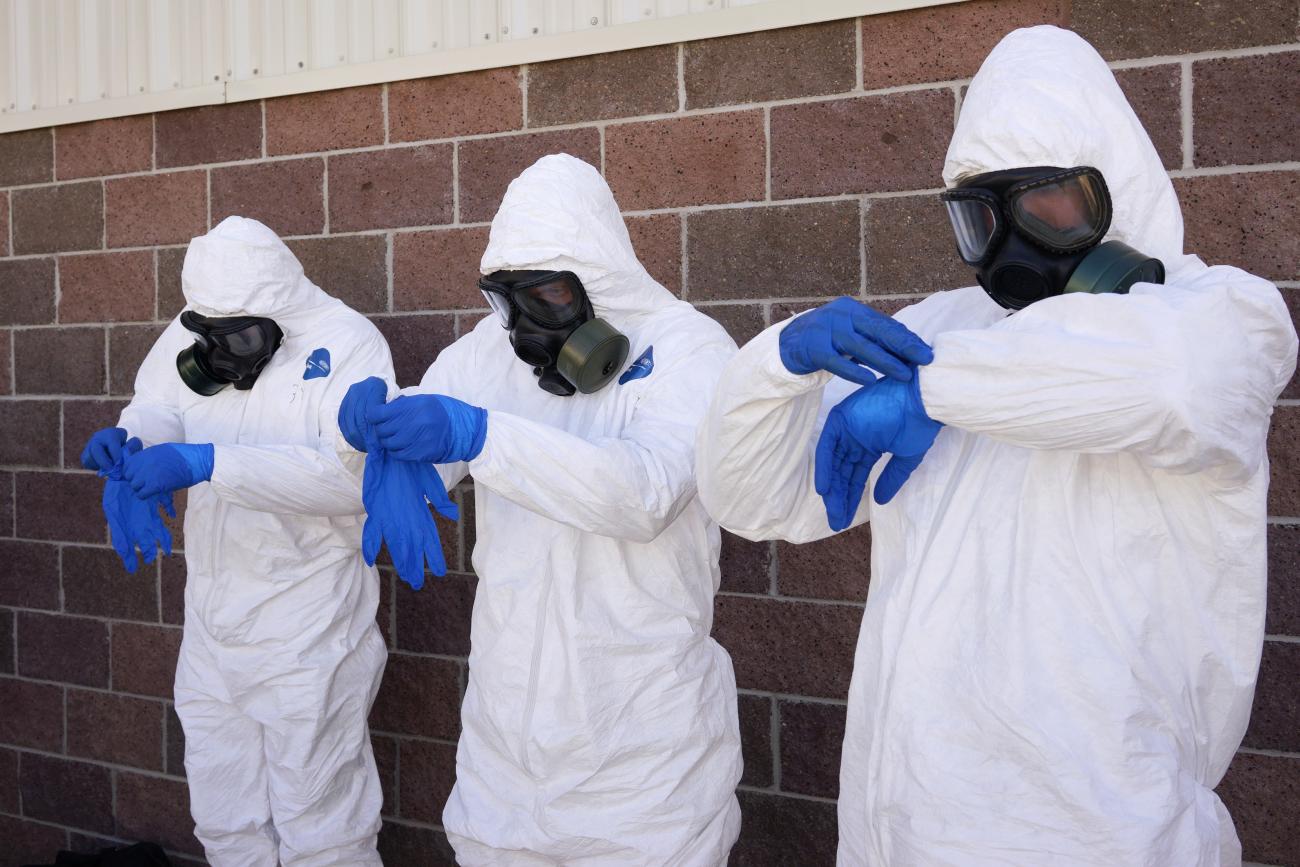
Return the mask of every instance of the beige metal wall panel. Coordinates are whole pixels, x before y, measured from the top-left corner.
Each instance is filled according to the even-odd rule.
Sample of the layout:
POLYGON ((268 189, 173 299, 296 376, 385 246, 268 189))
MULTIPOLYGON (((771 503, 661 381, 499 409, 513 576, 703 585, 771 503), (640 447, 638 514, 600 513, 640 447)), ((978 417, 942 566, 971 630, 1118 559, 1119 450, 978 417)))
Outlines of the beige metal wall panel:
POLYGON ((946 3, 956 0, 525 0, 0 0, 0 132, 198 105, 238 101, 571 57, 946 3))

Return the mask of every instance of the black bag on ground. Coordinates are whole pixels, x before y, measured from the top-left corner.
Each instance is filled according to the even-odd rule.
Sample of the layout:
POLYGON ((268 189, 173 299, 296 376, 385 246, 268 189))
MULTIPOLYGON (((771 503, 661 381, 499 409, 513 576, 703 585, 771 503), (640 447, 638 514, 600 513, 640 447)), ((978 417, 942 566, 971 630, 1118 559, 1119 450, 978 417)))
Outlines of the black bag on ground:
POLYGON ((96 854, 87 854, 64 851, 59 852, 53 865, 29 865, 29 867, 172 867, 171 863, 161 847, 153 843, 144 842, 122 847, 105 848, 96 854))

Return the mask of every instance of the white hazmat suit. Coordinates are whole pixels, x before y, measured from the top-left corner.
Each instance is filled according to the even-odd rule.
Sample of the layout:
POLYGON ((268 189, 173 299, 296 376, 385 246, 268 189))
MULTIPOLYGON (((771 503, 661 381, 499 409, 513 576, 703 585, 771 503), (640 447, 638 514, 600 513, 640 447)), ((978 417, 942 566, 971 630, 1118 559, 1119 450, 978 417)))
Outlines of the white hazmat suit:
POLYGON ((285 339, 250 391, 226 388, 209 398, 190 391, 177 374, 176 357, 194 338, 174 319, 138 370, 134 397, 118 423, 147 446, 165 442, 214 443, 212 481, 189 488, 185 518, 185 625, 175 684, 176 710, 186 734, 186 767, 196 832, 213 867, 303 867, 380 865, 376 844, 382 798, 366 722, 387 655, 376 622, 378 576, 361 558, 360 456, 345 466, 335 452, 338 407, 349 385, 372 374, 393 381, 392 363, 386 343, 372 323, 308 281, 297 259, 270 229, 254 220, 232 217, 189 244, 181 276, 187 308, 207 316, 255 315, 273 318, 285 339))
MULTIPOLYGON (((932 295, 896 316, 933 346, 935 359, 918 374, 925 409, 946 426, 899 495, 884 508, 865 497, 854 523, 872 523, 871 585, 855 658, 841 771, 839 864, 859 865, 1236 865, 1242 856, 1231 818, 1214 792, 1245 732, 1260 655, 1265 611, 1266 435, 1273 404, 1295 367, 1296 337, 1280 295, 1272 284, 1229 266, 1210 267, 1182 251, 1182 220, 1175 194, 1153 147, 1101 57, 1078 36, 1053 27, 1014 31, 994 49, 971 84, 944 167, 947 185, 978 173, 1021 166, 1097 166, 1110 186, 1115 214, 1109 235, 1165 262, 1166 285, 1137 284, 1130 294, 1050 297, 1010 316, 977 286, 932 295)), ((813 451, 827 411, 857 387, 824 373, 791 375, 777 355, 781 323, 758 336, 729 364, 700 437, 700 496, 724 526, 750 539, 809 541, 831 535, 813 480, 813 451)))
POLYGON ((472 461, 439 466, 449 488, 470 472, 474 478, 477 538, 472 561, 479 580, 472 618, 470 675, 462 712, 456 783, 442 818, 461 865, 722 865, 739 832, 739 811, 734 793, 741 770, 735 683, 730 658, 710 637, 721 534, 695 495, 694 434, 734 343, 719 325, 658 285, 638 262, 611 192, 595 168, 565 154, 544 157, 511 183, 493 223, 481 270, 569 270, 581 278, 597 315, 630 340, 629 366, 653 347, 650 374, 585 394, 559 397, 541 390, 531 368, 516 357, 498 318, 490 316, 440 354, 415 391, 445 394, 489 410, 485 447, 472 461))

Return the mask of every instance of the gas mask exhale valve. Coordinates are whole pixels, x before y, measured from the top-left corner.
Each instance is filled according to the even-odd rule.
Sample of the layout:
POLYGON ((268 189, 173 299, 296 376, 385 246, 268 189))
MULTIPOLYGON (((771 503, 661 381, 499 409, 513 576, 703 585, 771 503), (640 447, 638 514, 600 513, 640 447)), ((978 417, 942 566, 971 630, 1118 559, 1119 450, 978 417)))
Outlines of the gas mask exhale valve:
POLYGON ((480 279, 478 286, 510 335, 510 341, 517 357, 532 366, 541 389, 559 396, 570 396, 577 392, 588 394, 599 390, 620 372, 629 353, 629 340, 607 322, 597 318, 581 280, 570 271, 500 270, 480 279))
POLYGON ((962 259, 976 269, 978 283, 999 304, 1015 311, 1045 298, 1068 293, 1127 293, 1135 282, 1164 283, 1164 264, 1116 240, 1101 242, 1111 223, 1112 203, 1102 174, 1091 166, 1071 168, 1033 167, 993 171, 973 177, 939 195, 948 211, 962 259))
POLYGON ((203 396, 212 396, 231 384, 238 390, 250 390, 283 340, 283 332, 272 319, 252 316, 226 317, 206 317, 192 311, 181 313, 180 322, 194 337, 194 344, 179 352, 176 362, 180 378, 192 391, 203 396))

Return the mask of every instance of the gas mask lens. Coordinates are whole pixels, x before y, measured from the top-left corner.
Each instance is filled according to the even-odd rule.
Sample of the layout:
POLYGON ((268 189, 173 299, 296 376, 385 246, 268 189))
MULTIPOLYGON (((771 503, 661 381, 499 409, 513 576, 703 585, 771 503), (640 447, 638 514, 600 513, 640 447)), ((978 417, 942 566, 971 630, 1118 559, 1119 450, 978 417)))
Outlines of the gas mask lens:
POLYGON ((499 271, 480 279, 479 286, 489 304, 505 327, 512 328, 521 312, 540 324, 554 327, 570 323, 582 316, 586 305, 585 290, 576 275, 567 271, 499 271))
POLYGON ((1009 201, 1015 223, 1029 237, 1054 250, 1069 252, 1088 246, 1100 239, 1110 222, 1109 201, 1101 175, 1090 169, 1082 173, 1013 190, 1009 201))
POLYGON ((1084 166, 1068 169, 1040 167, 992 172, 963 181, 959 186, 940 195, 953 227, 960 255, 967 264, 980 265, 1001 241, 1007 231, 1013 229, 1036 245, 1057 253, 1074 252, 1097 243, 1109 228, 1111 216, 1109 195, 1100 172, 1095 168, 1084 166))
POLYGON ((509 328, 511 323, 511 307, 507 294, 499 293, 482 287, 482 281, 480 281, 480 289, 490 307, 500 320, 503 327, 509 328))
POLYGON ((954 229, 960 254, 963 260, 969 264, 976 264, 982 259, 991 244, 998 222, 993 205, 981 198, 972 197, 946 198, 944 202, 954 229))

